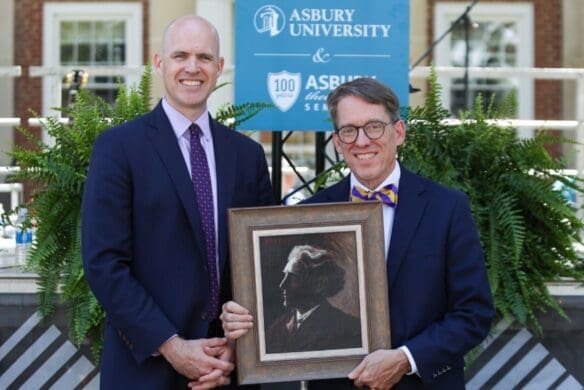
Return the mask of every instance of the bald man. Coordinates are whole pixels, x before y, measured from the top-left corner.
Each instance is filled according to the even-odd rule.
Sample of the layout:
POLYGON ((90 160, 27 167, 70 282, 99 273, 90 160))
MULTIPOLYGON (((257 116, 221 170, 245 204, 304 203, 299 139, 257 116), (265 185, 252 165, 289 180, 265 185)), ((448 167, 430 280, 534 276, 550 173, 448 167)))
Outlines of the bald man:
POLYGON ((154 68, 163 80, 165 95, 150 113, 104 132, 95 143, 84 193, 82 212, 82 248, 85 274, 90 287, 107 313, 101 367, 101 387, 105 389, 167 389, 191 387, 201 389, 228 384, 233 365, 232 349, 223 336, 218 317, 220 304, 230 298, 226 213, 227 208, 269 205, 274 203, 264 152, 260 144, 212 120, 207 107, 207 100, 222 72, 224 61, 220 54, 219 38, 216 29, 204 18, 188 14, 173 21, 165 29, 162 47, 153 59, 154 68))

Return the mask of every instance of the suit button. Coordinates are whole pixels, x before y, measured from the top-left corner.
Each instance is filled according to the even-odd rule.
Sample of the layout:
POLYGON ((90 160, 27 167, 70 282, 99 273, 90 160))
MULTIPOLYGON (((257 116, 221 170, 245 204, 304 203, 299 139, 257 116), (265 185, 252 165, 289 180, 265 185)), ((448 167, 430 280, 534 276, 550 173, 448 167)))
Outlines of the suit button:
POLYGON ((208 313, 204 312, 206 313, 204 313, 201 315, 201 319, 205 321, 208 319, 208 313))

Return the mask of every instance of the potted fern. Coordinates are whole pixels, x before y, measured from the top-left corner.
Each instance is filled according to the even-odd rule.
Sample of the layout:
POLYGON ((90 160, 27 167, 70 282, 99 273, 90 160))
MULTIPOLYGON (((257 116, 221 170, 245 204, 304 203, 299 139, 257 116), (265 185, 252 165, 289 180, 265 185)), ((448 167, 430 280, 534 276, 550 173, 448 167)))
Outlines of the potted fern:
MULTIPOLYGON (((78 345, 89 339, 94 359, 98 360, 102 345, 102 338, 105 313, 91 292, 84 278, 81 255, 80 216, 82 195, 91 152, 97 136, 106 129, 129 120, 150 110, 152 77, 151 68, 147 67, 137 88, 127 89, 121 86, 113 106, 86 90, 79 91, 73 107, 62 111, 63 115, 70 118, 70 124, 63 124, 53 117, 43 126, 54 141, 51 145, 43 143, 25 129, 20 129, 35 145, 35 149, 16 148, 12 155, 22 168, 13 180, 32 181, 37 189, 28 207, 39 222, 35 242, 26 268, 38 274, 39 304, 38 309, 42 317, 48 317, 55 312, 56 304, 63 303, 67 309, 70 338, 78 345)), ((215 115, 215 119, 233 128, 262 110, 273 105, 262 103, 246 103, 238 106, 227 104, 221 107, 215 115)))
MULTIPOLYGON (((580 282, 584 281, 584 262, 575 248, 580 242, 584 227, 573 204, 560 191, 574 191, 584 195, 583 179, 562 174, 563 164, 561 160, 553 158, 547 152, 545 145, 573 141, 539 132, 533 139, 520 139, 513 128, 498 125, 489 120, 513 117, 516 107, 514 94, 510 94, 497 109, 492 102, 485 106, 482 96, 475 101, 473 109, 460 115, 461 124, 454 126, 446 125, 444 120, 450 117, 440 100, 441 88, 433 71, 429 78, 429 89, 424 106, 402 110, 407 126, 406 140, 399 152, 399 159, 411 170, 448 186, 462 190, 469 196, 473 213, 484 248, 490 283, 497 312, 501 318, 514 319, 541 335, 542 330, 537 318, 538 313, 553 309, 566 318, 565 313, 555 298, 550 295, 545 283, 571 277, 580 282)), ((343 160, 336 163, 314 181, 314 191, 340 180, 348 171, 343 160)))
MULTIPOLYGON (((513 129, 492 124, 488 119, 506 117, 515 110, 512 96, 496 111, 491 104, 484 110, 482 99, 477 101, 473 110, 462 115, 463 123, 456 126, 445 126, 442 121, 449 115, 440 102, 440 88, 433 73, 425 106, 412 109, 405 115, 408 125, 408 135, 398 157, 412 170, 463 191, 469 195, 485 251, 490 280, 498 313, 540 331, 536 316, 537 312, 551 308, 563 313, 556 300, 550 296, 545 283, 565 276, 584 281, 582 263, 572 245, 579 240, 584 225, 576 215, 576 211, 552 186, 556 181, 583 194, 581 180, 558 173, 564 164, 549 156, 544 147, 547 143, 567 141, 540 134, 529 140, 518 139, 513 129)), ((73 108, 63 113, 73 120, 68 126, 50 118, 44 128, 55 141, 50 145, 44 144, 23 130, 37 146, 34 150, 17 149, 12 153, 22 167, 15 179, 35 181, 38 189, 29 207, 39 221, 36 242, 27 268, 39 274, 38 284, 40 293, 39 311, 44 318, 54 313, 56 303, 63 303, 68 307, 70 335, 77 346, 89 338, 96 359, 100 353, 104 313, 89 289, 84 279, 80 251, 80 205, 89 159, 95 138, 104 130, 150 110, 151 71, 147 68, 138 87, 129 91, 121 88, 113 107, 85 90, 80 91, 73 108)), ((271 104, 250 103, 239 106, 225 105, 214 115, 217 120, 234 127, 271 104)), ((317 179, 316 183, 331 183, 331 177, 343 172, 342 164, 337 164, 327 174, 317 179)))
POLYGON ((581 260, 573 245, 580 242, 584 224, 578 217, 575 209, 554 187, 554 183, 561 183, 567 188, 583 193, 582 180, 562 175, 563 162, 548 155, 545 144, 571 141, 537 132, 533 139, 519 139, 514 129, 495 124, 490 119, 513 117, 515 109, 513 93, 496 110, 492 101, 486 108, 480 96, 471 111, 461 114, 462 124, 448 127, 443 121, 449 115, 440 102, 440 88, 435 73, 431 73, 429 92, 424 106, 410 110, 407 116, 408 130, 405 144, 400 151, 400 158, 406 166, 423 175, 465 192, 469 197, 485 252, 489 278, 497 311, 502 317, 513 318, 540 334, 541 328, 535 315, 550 308, 565 316, 557 301, 549 293, 545 283, 564 277, 570 277, 580 281, 584 279, 581 260))

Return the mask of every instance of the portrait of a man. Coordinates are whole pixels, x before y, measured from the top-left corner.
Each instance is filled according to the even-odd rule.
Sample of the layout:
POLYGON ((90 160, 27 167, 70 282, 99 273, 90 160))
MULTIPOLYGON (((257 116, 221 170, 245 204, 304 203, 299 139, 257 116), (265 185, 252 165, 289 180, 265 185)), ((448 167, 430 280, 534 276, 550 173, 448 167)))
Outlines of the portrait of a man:
POLYGON ((357 348, 362 346, 361 335, 361 324, 358 318, 332 305, 329 300, 337 295, 345 287, 346 272, 332 250, 321 245, 297 244, 288 253, 278 286, 280 291, 280 302, 282 313, 270 323, 266 323, 266 353, 304 352, 336 349, 357 348))
POLYGON ((381 206, 379 202, 345 203, 287 207, 231 209, 229 222, 231 229, 230 241, 234 285, 233 300, 224 304, 221 318, 226 338, 235 340, 238 383, 243 384, 312 380, 344 377, 369 353, 390 346, 389 313, 386 296, 387 286, 385 261, 383 253, 383 236, 381 206))

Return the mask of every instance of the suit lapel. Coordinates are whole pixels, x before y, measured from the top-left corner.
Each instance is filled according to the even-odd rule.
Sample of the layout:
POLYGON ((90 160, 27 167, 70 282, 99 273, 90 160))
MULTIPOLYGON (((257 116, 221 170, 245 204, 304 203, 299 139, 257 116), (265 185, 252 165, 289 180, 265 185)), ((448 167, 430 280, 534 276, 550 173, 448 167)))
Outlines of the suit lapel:
POLYGON ((160 102, 151 113, 150 128, 148 134, 156 151, 160 157, 164 164, 177 192, 192 228, 194 242, 199 248, 201 255, 205 255, 206 251, 200 243, 204 243, 204 234, 202 228, 202 224, 197 209, 197 204, 192 183, 175 135, 160 102))
POLYGON ((213 135, 214 148, 216 167, 217 194, 218 204, 218 212, 219 262, 222 270, 227 257, 227 241, 228 243, 227 230, 226 211, 232 202, 230 201, 234 195, 235 177, 237 157, 237 151, 229 136, 229 131, 234 131, 215 122, 211 118, 210 122, 213 135))
POLYGON ((345 202, 350 200, 350 175, 348 175, 341 180, 341 181, 334 185, 328 193, 327 196, 327 202, 345 202))
POLYGON ((427 200, 422 195, 424 188, 423 184, 418 177, 403 167, 399 185, 399 199, 395 214, 392 232, 390 250, 388 256, 388 284, 390 288, 395 281, 406 252, 411 242, 416 228, 420 221, 426 206, 427 200))
MULTIPOLYGON (((388 283, 389 288, 395 281, 400 267, 414 234, 416 227, 420 221, 428 201, 423 196, 424 186, 421 180, 411 172, 402 166, 402 172, 399 187, 399 199, 394 218, 392 233, 390 250, 387 257, 388 283)), ((347 176, 338 183, 331 187, 326 192, 326 197, 317 199, 320 202, 339 202, 348 201, 350 197, 350 176, 347 176)), ((314 198, 318 198, 318 193, 314 198)))

